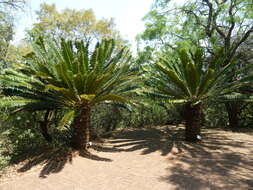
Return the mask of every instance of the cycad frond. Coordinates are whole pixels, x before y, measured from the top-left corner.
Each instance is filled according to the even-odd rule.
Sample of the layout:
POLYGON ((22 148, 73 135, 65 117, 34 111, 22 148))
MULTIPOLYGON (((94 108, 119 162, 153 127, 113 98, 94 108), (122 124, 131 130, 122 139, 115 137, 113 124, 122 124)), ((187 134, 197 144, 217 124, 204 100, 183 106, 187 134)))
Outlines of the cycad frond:
MULTIPOLYGON (((149 97, 158 97, 162 99, 167 99, 168 102, 175 103, 184 103, 188 102, 193 103, 204 101, 215 98, 228 101, 234 99, 244 99, 249 101, 251 99, 241 95, 236 96, 235 92, 240 88, 253 82, 253 76, 252 74, 242 77, 237 81, 231 82, 231 71, 237 65, 233 62, 232 62, 222 68, 223 57, 218 55, 208 63, 204 63, 205 59, 203 50, 197 49, 190 57, 186 50, 182 50, 177 51, 178 55, 180 61, 172 61, 161 58, 152 67, 152 69, 145 69, 151 71, 151 74, 147 73, 146 75, 147 79, 146 85, 149 89, 149 93, 145 92, 149 97)), ((245 71, 245 67, 236 73, 245 71)), ((246 68, 248 69, 252 69, 252 64, 246 68)))
MULTIPOLYGON (((120 51, 116 51, 114 40, 104 40, 96 45, 94 50, 90 52, 89 44, 85 44, 81 41, 67 41, 62 39, 58 45, 54 40, 46 41, 42 38, 39 38, 32 43, 34 52, 27 57, 28 63, 12 69, 5 70, 0 76, 3 94, 7 97, 18 97, 21 99, 16 99, 16 106, 22 106, 30 110, 32 106, 38 108, 40 106, 44 109, 52 108, 59 109, 63 108, 72 110, 79 109, 83 104, 93 105, 102 101, 114 101, 126 103, 130 103, 130 100, 127 98, 136 87, 136 71, 131 67, 130 62, 131 57, 127 49, 123 47, 120 51)), ((1 103, 1 106, 11 106, 11 103, 1 103)))

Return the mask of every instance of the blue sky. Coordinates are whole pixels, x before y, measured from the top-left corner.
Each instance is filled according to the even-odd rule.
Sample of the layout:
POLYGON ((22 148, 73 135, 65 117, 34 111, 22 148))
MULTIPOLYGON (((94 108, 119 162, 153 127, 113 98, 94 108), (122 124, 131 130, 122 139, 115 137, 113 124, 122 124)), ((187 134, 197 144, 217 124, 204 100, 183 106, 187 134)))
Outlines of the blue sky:
POLYGON ((135 46, 135 36, 140 33, 144 30, 144 24, 142 21, 142 19, 145 15, 149 11, 154 0, 30 0, 28 3, 29 8, 23 13, 18 13, 17 15, 16 34, 14 39, 14 43, 18 43, 23 37, 24 39, 25 29, 31 27, 32 23, 36 21, 35 11, 39 9, 39 5, 44 2, 51 4, 56 4, 58 10, 61 10, 67 7, 75 9, 90 9, 90 8, 94 11, 97 18, 115 18, 116 28, 118 29, 125 39, 129 40, 132 45, 135 46))

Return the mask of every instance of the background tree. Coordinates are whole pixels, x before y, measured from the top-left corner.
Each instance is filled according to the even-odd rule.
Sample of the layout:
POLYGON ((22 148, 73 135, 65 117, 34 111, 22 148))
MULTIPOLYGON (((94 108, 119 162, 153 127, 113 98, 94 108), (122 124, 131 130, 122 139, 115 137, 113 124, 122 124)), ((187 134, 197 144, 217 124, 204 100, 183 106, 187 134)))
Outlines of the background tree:
POLYGON ((41 34, 49 37, 58 38, 64 38, 69 40, 72 39, 84 40, 86 43, 90 42, 99 41, 102 39, 109 39, 113 38, 119 43, 123 43, 124 41, 120 35, 120 34, 115 28, 115 24, 113 19, 102 19, 98 20, 95 16, 93 11, 91 9, 87 10, 83 10, 65 9, 60 12, 57 10, 55 5, 50 5, 45 3, 40 5, 40 9, 37 13, 38 18, 38 22, 33 25, 31 32, 35 31, 41 34))
POLYGON ((14 18, 12 14, 13 11, 23 8, 25 4, 25 1, 21 0, 1 0, 0 3, 0 58, 1 62, 5 62, 4 61, 8 55, 8 50, 10 45, 10 41, 13 39, 14 31, 14 18))
POLYGON ((7 61, 8 63, 12 62, 12 61, 16 55, 16 51, 17 49, 12 45, 9 43, 13 40, 14 32, 14 13, 18 10, 22 10, 25 6, 26 1, 24 0, 1 0, 0 3, 0 61, 1 66, 6 65, 7 61))
MULTIPOLYGON (((243 1, 239 0, 213 1, 209 0, 195 1, 187 1, 182 5, 176 6, 172 6, 173 1, 163 0, 157 0, 153 6, 153 8, 145 18, 147 28, 139 38, 140 43, 146 43, 156 51, 168 51, 168 48, 172 50, 179 46, 187 48, 191 46, 199 47, 205 47, 211 58, 213 56, 215 51, 220 47, 224 47, 225 52, 224 56, 226 57, 223 64, 226 65, 239 53, 241 47, 249 40, 253 30, 253 17, 252 0, 247 0, 243 1)), ((231 102, 226 104, 226 107, 231 128, 237 128, 239 124, 238 119, 240 107, 241 104, 231 102)), ((238 61, 238 67, 248 64, 240 59, 238 61)), ((237 80, 238 76, 231 76, 230 82, 237 80)))
POLYGON ((10 46, 10 42, 12 39, 14 34, 13 29, 13 20, 10 16, 5 13, 1 13, 0 16, 0 59, 2 63, 2 64, 7 60, 9 48, 10 46))

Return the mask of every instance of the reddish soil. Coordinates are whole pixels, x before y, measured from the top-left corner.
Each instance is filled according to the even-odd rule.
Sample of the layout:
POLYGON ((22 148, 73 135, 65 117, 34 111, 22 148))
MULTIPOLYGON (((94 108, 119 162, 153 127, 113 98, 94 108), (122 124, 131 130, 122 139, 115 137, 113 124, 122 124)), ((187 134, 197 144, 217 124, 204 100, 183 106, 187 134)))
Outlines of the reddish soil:
POLYGON ((45 155, 38 155, 30 158, 21 164, 17 165, 15 175, 13 174, 8 177, 2 177, 0 186, 0 190, 249 190, 253 189, 253 133, 235 133, 218 130, 203 130, 203 141, 197 144, 187 143, 182 140, 183 132, 182 127, 169 126, 164 127, 160 127, 136 130, 127 130, 118 132, 115 136, 102 145, 93 146, 94 150, 91 149, 90 155, 75 155, 66 151, 56 152, 53 151, 45 155))

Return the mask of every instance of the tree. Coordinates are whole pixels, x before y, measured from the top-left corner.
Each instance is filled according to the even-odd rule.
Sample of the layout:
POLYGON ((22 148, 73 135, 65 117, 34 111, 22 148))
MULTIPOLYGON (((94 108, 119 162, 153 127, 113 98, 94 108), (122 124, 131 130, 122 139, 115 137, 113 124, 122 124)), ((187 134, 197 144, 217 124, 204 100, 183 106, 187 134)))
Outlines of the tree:
MULTIPOLYGON (((239 100, 244 97, 235 91, 245 85, 249 84, 252 79, 252 76, 243 77, 239 80, 232 83, 226 83, 230 80, 231 72, 235 64, 232 62, 225 66, 222 66, 223 62, 223 57, 221 53, 217 54, 218 55, 209 62, 206 62, 204 54, 200 48, 196 50, 189 55, 186 50, 183 49, 178 51, 179 60, 171 60, 167 58, 161 57, 154 63, 154 67, 152 67, 146 75, 149 80, 145 83, 151 88, 146 93, 152 97, 159 97, 165 101, 172 103, 179 103, 184 104, 184 109, 183 116, 186 122, 185 139, 188 141, 195 142, 199 140, 201 125, 202 105, 211 100, 224 102, 225 101, 239 100)), ((244 68, 235 72, 240 73, 247 68, 244 68)), ((248 66, 248 69, 253 66, 248 66)))
POLYGON ((99 41, 104 38, 109 39, 114 38, 119 44, 124 42, 121 37, 119 33, 115 28, 115 25, 113 19, 105 19, 97 20, 94 13, 91 9, 87 10, 82 10, 78 11, 73 9, 65 9, 61 12, 57 11, 55 4, 49 5, 45 3, 41 5, 40 9, 37 13, 38 17, 38 22, 34 24, 32 29, 30 32, 36 31, 43 35, 55 38, 57 39, 62 38, 69 39, 67 40, 74 39, 83 40, 88 43, 89 42, 99 41))
POLYGON ((186 1, 183 5, 177 6, 171 6, 172 0, 156 0, 151 11, 146 16, 144 19, 146 22, 146 29, 140 38, 146 41, 153 41, 157 44, 161 44, 173 48, 176 43, 180 41, 187 41, 192 45, 200 45, 207 48, 211 48, 209 51, 214 52, 216 46, 224 46, 226 51, 227 61, 232 58, 232 54, 235 53, 240 45, 245 42, 253 31, 253 25, 252 21, 253 17, 252 4, 252 0, 230 0, 220 1, 216 0, 186 1))
POLYGON ((13 21, 11 17, 4 13, 0 14, 0 60, 2 63, 5 62, 8 55, 8 53, 10 42, 11 41, 14 34, 13 29, 13 21))
MULTIPOLYGON (((200 46, 204 47, 209 54, 209 56, 214 56, 214 52, 221 47, 224 47, 224 55, 226 58, 223 63, 224 66, 230 63, 231 60, 239 53, 240 49, 249 39, 253 32, 253 17, 252 0, 225 0, 221 1, 215 0, 187 1, 182 5, 171 7, 172 0, 156 0, 153 8, 145 18, 147 28, 141 36, 141 38, 144 42, 149 41, 148 45, 165 51, 169 48, 174 49, 178 46, 187 48, 191 46, 199 47, 200 46)), ((226 106, 231 128, 238 128, 238 116, 241 104, 230 102, 225 104, 226 106)), ((231 76, 230 82, 236 81, 239 76, 233 75, 235 76, 231 76)), ((240 62, 240 66, 244 63, 240 62)))
POLYGON ((50 41, 46 43, 43 38, 39 38, 33 45, 34 53, 28 55, 31 59, 29 65, 24 65, 18 69, 11 70, 7 69, 1 76, 3 94, 5 95, 0 102, 0 107, 5 107, 29 110, 53 110, 57 109, 66 110, 61 122, 68 124, 73 119, 73 131, 72 143, 74 148, 81 150, 86 149, 90 138, 90 120, 91 108, 95 105, 101 102, 108 102, 112 101, 121 102, 127 104, 131 103, 126 96, 134 90, 135 75, 129 63, 131 58, 126 48, 122 48, 120 52, 115 52, 115 44, 114 40, 104 40, 97 44, 93 52, 89 52, 89 46, 82 41, 66 41, 62 39, 60 45, 50 41))
POLYGON ((6 65, 6 63, 11 61, 12 59, 11 57, 14 55, 13 50, 15 49, 13 45, 10 44, 11 40, 13 40, 14 32, 14 17, 11 12, 21 9, 25 6, 25 0, 0 0, 0 64, 5 65, 6 65))

